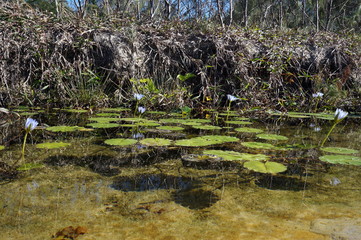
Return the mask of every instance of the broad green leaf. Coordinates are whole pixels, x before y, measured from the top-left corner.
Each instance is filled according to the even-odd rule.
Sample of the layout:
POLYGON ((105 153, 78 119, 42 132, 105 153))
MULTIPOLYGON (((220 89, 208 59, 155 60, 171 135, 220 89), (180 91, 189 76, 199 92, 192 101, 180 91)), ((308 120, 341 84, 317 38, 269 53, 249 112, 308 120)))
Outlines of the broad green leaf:
POLYGON ((245 127, 241 128, 237 128, 234 130, 238 132, 251 133, 262 133, 263 131, 263 130, 255 128, 250 128, 245 127))
POLYGON ((322 147, 324 148, 319 148, 323 151, 331 153, 342 154, 354 154, 360 152, 357 150, 347 148, 337 147, 322 147))
POLYGON ((322 161, 331 163, 336 164, 354 165, 361 165, 361 159, 360 157, 345 155, 325 155, 318 158, 322 161))
POLYGON ((286 171, 287 169, 287 167, 282 164, 274 162, 267 161, 266 163, 258 161, 251 161, 244 163, 244 165, 243 166, 248 169, 252 170, 256 172, 265 173, 269 173, 273 174, 286 171))
POLYGON ((140 143, 147 146, 166 146, 170 145, 172 141, 168 139, 162 138, 146 138, 141 140, 140 139, 140 143))
POLYGON ((224 159, 224 160, 228 160, 233 161, 231 160, 246 161, 265 161, 269 159, 270 158, 266 155, 262 154, 256 154, 242 153, 233 151, 217 150, 206 150, 202 152, 205 154, 210 154, 218 156, 224 159))
POLYGON ((71 132, 76 131, 80 128, 77 126, 50 126, 52 127, 47 127, 46 130, 53 132, 71 132))
POLYGON ((133 145, 137 143, 137 140, 133 139, 119 138, 116 138, 112 139, 108 139, 103 142, 109 145, 118 146, 126 146, 133 145))
POLYGON ((287 137, 275 134, 258 134, 255 136, 261 139, 270 140, 288 140, 288 138, 287 137))

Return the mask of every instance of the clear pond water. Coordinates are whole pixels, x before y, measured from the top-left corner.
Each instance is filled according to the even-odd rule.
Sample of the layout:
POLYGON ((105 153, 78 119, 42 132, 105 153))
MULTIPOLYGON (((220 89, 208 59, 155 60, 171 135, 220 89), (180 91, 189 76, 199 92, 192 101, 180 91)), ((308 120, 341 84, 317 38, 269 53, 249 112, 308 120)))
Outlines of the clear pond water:
POLYGON ((277 115, 265 113, 247 112, 217 113, 212 111, 200 113, 196 116, 185 116, 175 113, 147 112, 140 116, 134 116, 132 111, 115 109, 101 110, 94 113, 54 110, 49 112, 25 109, 14 109, 19 115, 3 115, 0 131, 4 149, 0 150, 0 223, 1 239, 52 239, 58 231, 68 226, 83 226, 88 231, 75 239, 274 239, 329 239, 333 236, 348 239, 357 239, 359 221, 361 217, 361 167, 358 162, 361 148, 361 131, 358 118, 351 115, 337 125, 324 146, 354 150, 343 155, 355 157, 351 162, 331 163, 319 159, 326 155, 341 155, 322 150, 319 146, 334 122, 325 116, 301 114, 277 115), (29 115, 41 123, 28 137, 25 154, 25 163, 31 163, 26 171, 18 171, 10 166, 20 165, 21 147, 24 134, 23 125, 29 115), (277 163, 283 165, 286 170, 276 173, 265 173, 246 165, 252 161, 277 163), (69 143, 59 148, 40 148, 39 144, 48 142, 69 143), (75 131, 53 131, 49 126, 78 126, 75 131), (107 144, 108 139, 122 139, 122 146, 107 144), (223 142, 208 136, 227 136, 229 141, 223 142), (117 126, 104 126, 91 125, 96 122, 117 124, 117 126), (243 127, 261 130, 263 132, 244 132, 243 127), (244 144, 249 143, 267 143, 263 147, 244 144), (203 137, 198 141, 187 142, 183 140, 203 137), (216 149, 221 156, 206 153, 216 149), (222 150, 231 155, 232 160, 221 154, 222 150), (258 134, 271 134, 272 138, 268 139, 258 134), (136 140, 124 145, 124 139, 136 140), (278 140, 274 135, 287 137, 278 140), (105 117, 116 118, 109 121, 105 117), (337 221, 338 229, 332 221, 337 221), (189 156, 196 158, 189 161, 189 156))

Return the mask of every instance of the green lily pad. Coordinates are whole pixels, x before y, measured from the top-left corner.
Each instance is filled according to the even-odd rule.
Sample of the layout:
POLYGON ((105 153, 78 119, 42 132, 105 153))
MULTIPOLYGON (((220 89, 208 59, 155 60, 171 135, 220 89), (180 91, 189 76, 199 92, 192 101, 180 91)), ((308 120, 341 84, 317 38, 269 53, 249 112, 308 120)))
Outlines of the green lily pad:
POLYGON ((253 123, 248 121, 243 121, 234 120, 230 121, 225 121, 226 124, 230 124, 241 125, 249 125, 253 123))
POLYGON ((208 125, 193 125, 192 127, 196 129, 205 130, 218 130, 222 129, 222 128, 218 126, 208 125))
POLYGON ((181 123, 183 124, 181 125, 192 126, 198 126, 203 124, 200 122, 189 121, 185 121, 181 123))
POLYGON ((268 150, 272 149, 275 150, 279 148, 273 145, 268 143, 256 142, 243 142, 240 144, 246 147, 260 149, 264 149, 268 150))
POLYGON ((140 139, 140 143, 147 146, 166 146, 170 145, 172 141, 168 139, 162 138, 146 138, 141 140, 140 139))
POLYGON ((248 121, 251 119, 247 117, 235 117, 237 118, 233 118, 232 120, 243 121, 248 121))
POLYGON ((251 161, 244 163, 244 165, 243 166, 248 169, 256 172, 265 173, 269 173, 273 174, 286 171, 287 169, 287 167, 282 164, 276 162, 272 162, 268 161, 264 163, 265 162, 255 161, 251 161))
POLYGON ((181 124, 187 121, 188 120, 176 118, 169 118, 167 119, 159 119, 159 122, 164 123, 168 123, 181 124))
POLYGON ((82 109, 62 109, 62 111, 64 111, 72 113, 84 113, 88 112, 88 110, 82 109))
POLYGON ((119 118, 107 117, 92 117, 87 120, 92 121, 100 123, 104 123, 115 122, 119 121, 119 118))
POLYGON ((217 150, 207 150, 203 151, 204 154, 208 154, 215 155, 224 159, 224 160, 228 160, 233 161, 231 160, 248 161, 265 161, 269 159, 269 156, 262 154, 254 154, 242 153, 233 151, 217 150))
POLYGON ((185 129, 183 127, 175 126, 159 126, 161 127, 157 127, 157 129, 161 130, 176 131, 181 131, 185 129))
POLYGON ((336 164, 356 165, 361 165, 361 159, 360 157, 345 155, 325 155, 318 158, 322 161, 331 163, 336 164))
POLYGON ((284 136, 275 134, 257 134, 259 135, 255 135, 259 138, 267 140, 288 140, 288 138, 284 136))
POLYGON ((156 122, 146 121, 148 122, 139 122, 135 123, 137 127, 138 126, 149 127, 153 127, 160 126, 160 124, 156 122))
POLYGON ((243 127, 244 128, 239 128, 233 129, 238 132, 251 133, 262 133, 263 131, 263 130, 255 128, 251 128, 243 127))
POLYGON ((25 171, 30 170, 36 168, 40 168, 44 167, 44 164, 40 163, 26 163, 22 165, 17 168, 18 171, 25 171))
POLYGON ((195 147, 202 146, 207 146, 216 144, 220 144, 228 142, 235 142, 239 141, 239 139, 235 137, 228 136, 214 135, 205 135, 207 136, 202 136, 189 139, 184 139, 175 141, 174 145, 181 146, 195 147))
POLYGON ((232 117, 239 116, 239 114, 238 113, 234 111, 229 111, 231 112, 227 112, 219 113, 219 116, 227 116, 232 117))
POLYGON ((5 147, 6 146, 0 145, 0 150, 3 150, 5 147))
POLYGON ((101 117, 118 117, 119 115, 119 113, 97 113, 96 116, 101 117))
POLYGON ((331 153, 342 154, 354 154, 360 152, 357 150, 347 148, 337 147, 322 147, 324 148, 319 148, 323 151, 331 153))
POLYGON ((88 126, 89 126, 93 128, 110 128, 119 127, 119 124, 115 123, 101 122, 97 122, 95 123, 89 123, 85 125, 88 126))
POLYGON ((66 147, 71 145, 70 143, 58 142, 47 142, 49 143, 45 143, 35 144, 36 148, 41 148, 50 149, 61 148, 66 147))
POLYGON ((310 116, 298 114, 292 114, 288 113, 287 116, 293 118, 310 118, 310 116))
POLYGON ((118 146, 126 146, 133 145, 137 143, 137 140, 133 139, 119 138, 114 138, 112 139, 108 139, 103 142, 109 145, 118 146))
POLYGON ((80 128, 77 126, 50 126, 52 127, 47 127, 46 130, 53 132, 71 132, 76 131, 80 128))
POLYGON ((212 121, 209 119, 188 119, 190 120, 186 120, 186 122, 190 122, 189 121, 193 122, 204 123, 208 123, 212 121))
POLYGON ((100 109, 104 112, 119 112, 130 111, 130 109, 128 108, 103 108, 105 109, 100 109))

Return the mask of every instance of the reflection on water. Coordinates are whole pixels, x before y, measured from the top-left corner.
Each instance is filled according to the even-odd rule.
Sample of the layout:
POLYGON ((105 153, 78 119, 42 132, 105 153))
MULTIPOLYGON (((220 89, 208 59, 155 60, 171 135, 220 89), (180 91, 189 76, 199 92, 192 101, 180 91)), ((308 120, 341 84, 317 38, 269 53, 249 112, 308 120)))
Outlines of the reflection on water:
MULTIPOLYGON (((328 239, 341 233, 328 231, 326 226, 322 226, 322 231, 315 227, 329 219, 361 219, 360 188, 361 173, 360 167, 322 163, 317 159, 321 152, 315 147, 328 130, 327 121, 317 120, 316 126, 323 126, 317 132, 309 127, 310 120, 291 119, 291 123, 266 119, 262 122, 254 120, 253 127, 287 136, 290 140, 284 144, 288 151, 249 149, 238 143, 216 145, 215 149, 242 152, 267 154, 272 160, 284 163, 289 169, 282 174, 261 174, 242 168, 242 162, 232 162, 232 167, 200 168, 182 163, 181 156, 202 153, 203 148, 149 147, 140 144, 125 148, 110 147, 104 144, 104 139, 116 137, 132 137, 135 132, 125 128, 72 133, 50 133, 46 131, 34 131, 28 143, 38 143, 45 139, 67 141, 73 145, 63 149, 36 149, 33 144, 27 146, 27 161, 47 164, 44 168, 33 169, 26 172, 18 172, 11 168, 20 151, 21 139, 11 141, 5 150, 0 151, 0 223, 1 239, 11 240, 48 239, 58 231, 69 226, 84 226, 89 230, 77 239, 83 240, 106 239, 245 239, 303 239, 328 239)), ((334 130, 328 145, 360 149, 359 142, 361 134, 357 124, 350 122, 339 131, 334 130)), ((190 132, 191 136, 211 134, 208 130, 195 130, 187 125, 186 131, 180 134, 158 131, 153 128, 136 129, 143 132, 136 137, 167 137, 173 140, 184 138, 190 132)), ((237 132, 228 127, 224 134, 237 137, 244 141, 265 141, 257 139, 254 134, 237 132)), ((87 124, 85 116, 73 120, 63 113, 60 122, 65 125, 87 124)), ((356 229, 351 221, 339 223, 347 229, 356 229)), ((46 121, 46 117, 42 115, 42 122, 46 121)), ((203 149, 214 149, 210 146, 203 149)))
POLYGON ((180 190, 189 189, 193 187, 197 182, 197 181, 191 178, 183 177, 178 177, 169 175, 161 174, 142 174, 138 175, 129 177, 119 177, 114 180, 114 182, 109 186, 117 190, 121 190, 126 192, 129 191, 147 191, 163 189, 169 189, 180 190))

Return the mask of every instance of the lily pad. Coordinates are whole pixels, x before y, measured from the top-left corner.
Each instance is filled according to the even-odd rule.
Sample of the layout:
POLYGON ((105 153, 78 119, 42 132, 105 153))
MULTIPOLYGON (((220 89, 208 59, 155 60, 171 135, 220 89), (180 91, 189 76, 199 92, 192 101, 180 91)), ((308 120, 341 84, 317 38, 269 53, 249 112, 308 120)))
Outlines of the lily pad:
POLYGON ((167 119, 159 119, 159 122, 164 123, 170 123, 181 124, 187 121, 185 119, 173 118, 169 118, 167 119))
POLYGON ((119 124, 115 123, 101 122, 97 122, 95 123, 90 123, 85 125, 88 126, 89 126, 93 128, 110 128, 119 127, 119 124))
POLYGON ((193 125, 192 127, 196 129, 205 130, 218 130, 222 129, 222 128, 218 126, 208 125, 193 125))
POLYGON ((53 132, 71 132, 76 131, 80 128, 77 126, 50 126, 52 127, 47 127, 46 130, 53 132))
POLYGON ((361 159, 360 157, 345 155, 325 155, 318 158, 322 161, 331 163, 336 164, 356 165, 361 165, 361 159))
POLYGON ((137 127, 138 126, 149 127, 153 127, 160 126, 160 124, 156 122, 147 121, 145 122, 139 122, 135 123, 137 127))
POLYGON ((105 109, 100 109, 104 112, 121 112, 128 111, 131 109, 127 108, 103 108, 105 109))
POLYGON ((118 117, 119 115, 119 113, 97 113, 96 116, 101 117, 118 117))
POLYGON ((157 129, 161 130, 176 131, 181 131, 185 129, 183 127, 175 126, 159 126, 161 127, 157 127, 157 129))
POLYGON ((265 161, 269 159, 269 156, 262 154, 256 154, 242 153, 233 151, 217 150, 206 150, 202 152, 205 154, 210 154, 215 155, 224 159, 224 160, 228 160, 233 161, 231 160, 248 161, 265 161))
POLYGON ((284 136, 275 134, 257 134, 259 135, 255 135, 259 138, 267 140, 288 140, 288 138, 284 136))
POLYGON ((17 168, 18 171, 25 171, 30 170, 36 168, 40 168, 44 167, 44 164, 40 163, 26 163, 22 165, 17 168))
POLYGON ((50 149, 61 148, 66 147, 71 145, 70 143, 58 142, 47 142, 49 143, 44 143, 36 144, 36 148, 41 148, 50 149))
POLYGON ((262 129, 252 128, 242 127, 244 128, 239 128, 233 129, 238 132, 251 133, 262 133, 263 131, 262 129))
POLYGON ((82 109, 62 109, 62 111, 64 111, 72 113, 84 113, 88 112, 88 110, 82 109))
POLYGON ((127 146, 132 145, 137 143, 137 140, 135 139, 119 138, 115 138, 111 139, 108 139, 103 142, 109 145, 118 146, 127 146))
POLYGON ((6 146, 0 145, 0 150, 3 150, 5 147, 6 146))
POLYGON ((322 148, 321 149, 321 150, 326 152, 340 154, 354 154, 360 152, 357 150, 347 148, 337 147, 324 147, 322 148))
POLYGON ((172 141, 168 139, 162 138, 146 138, 141 140, 140 139, 140 143, 147 146, 166 146, 170 145, 172 141))
POLYGON ((228 142, 235 142, 239 141, 239 139, 235 137, 228 136, 214 135, 207 135, 205 136, 197 137, 189 139, 176 140, 174 144, 178 146, 187 146, 192 147, 207 146, 216 144, 220 144, 228 142))
POLYGON ((276 162, 272 162, 268 161, 264 163, 265 162, 255 161, 251 161, 244 163, 244 165, 243 166, 248 169, 256 172, 265 173, 269 173, 273 174, 286 171, 287 169, 287 167, 282 164, 276 162))

